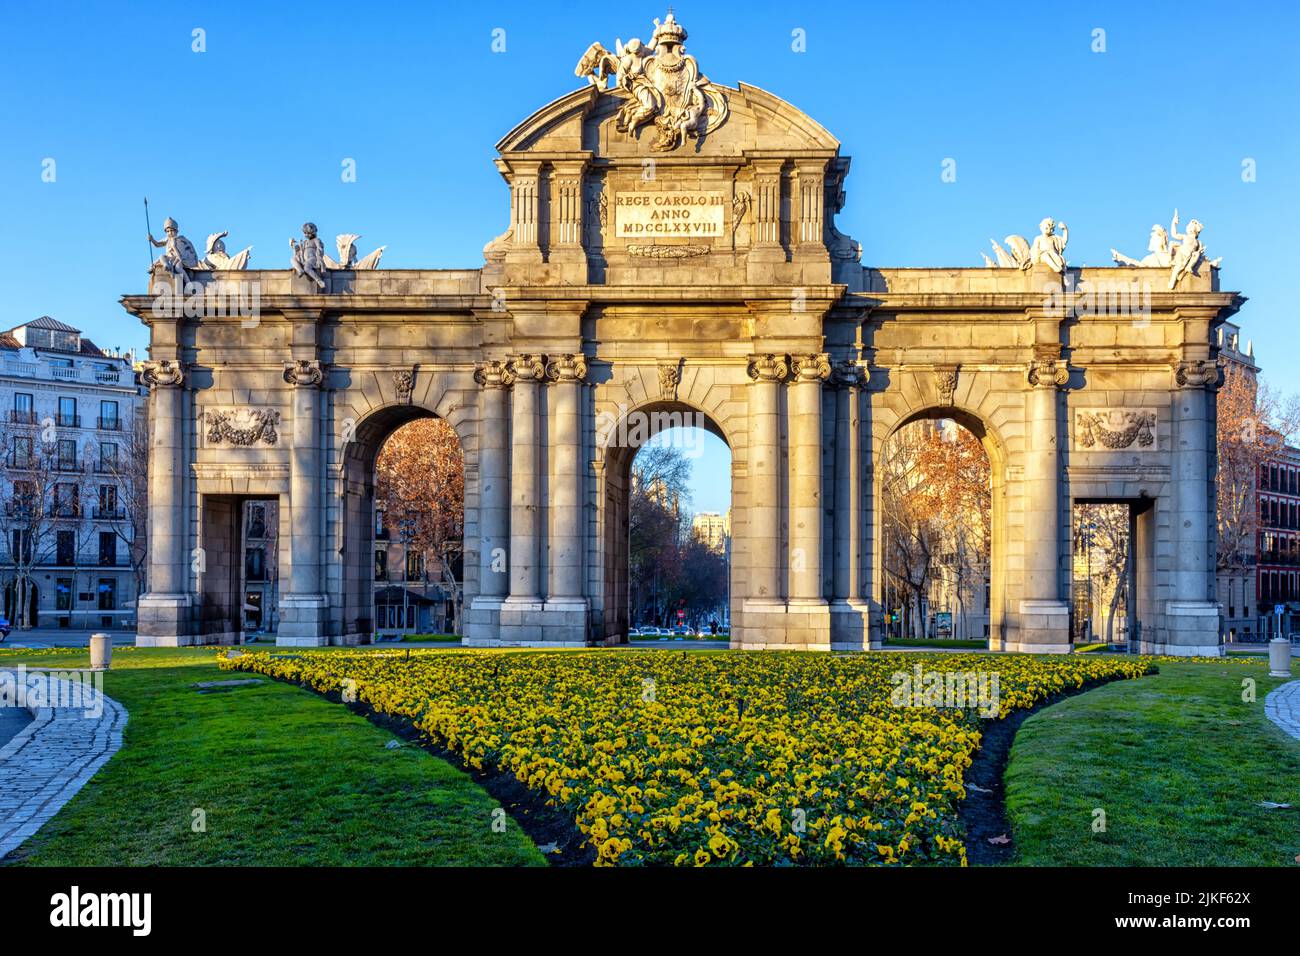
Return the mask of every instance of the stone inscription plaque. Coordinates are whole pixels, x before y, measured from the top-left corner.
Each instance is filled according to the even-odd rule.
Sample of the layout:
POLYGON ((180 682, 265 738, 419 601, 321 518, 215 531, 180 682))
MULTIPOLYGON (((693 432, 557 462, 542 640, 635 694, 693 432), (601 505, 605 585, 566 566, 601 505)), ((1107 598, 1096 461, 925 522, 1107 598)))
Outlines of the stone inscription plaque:
POLYGON ((722 192, 684 191, 635 191, 616 193, 615 198, 615 236, 624 239, 672 238, 692 239, 722 237, 724 233, 724 212, 727 200, 722 192))

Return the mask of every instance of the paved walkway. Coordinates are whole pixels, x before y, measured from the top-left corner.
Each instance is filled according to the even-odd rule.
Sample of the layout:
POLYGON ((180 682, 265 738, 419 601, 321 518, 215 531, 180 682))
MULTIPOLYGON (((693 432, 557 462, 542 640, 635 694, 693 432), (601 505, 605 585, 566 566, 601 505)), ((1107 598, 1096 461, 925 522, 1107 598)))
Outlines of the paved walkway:
POLYGON ((1292 680, 1276 688, 1266 696, 1264 707, 1266 716, 1291 736, 1300 740, 1300 680, 1292 680))
POLYGON ((0 748, 0 858, 13 851, 59 811, 119 748, 128 713, 121 705, 90 687, 74 688, 69 681, 53 677, 63 700, 77 702, 78 706, 33 708, 33 721, 0 748), (84 690, 84 697, 72 696, 84 690))

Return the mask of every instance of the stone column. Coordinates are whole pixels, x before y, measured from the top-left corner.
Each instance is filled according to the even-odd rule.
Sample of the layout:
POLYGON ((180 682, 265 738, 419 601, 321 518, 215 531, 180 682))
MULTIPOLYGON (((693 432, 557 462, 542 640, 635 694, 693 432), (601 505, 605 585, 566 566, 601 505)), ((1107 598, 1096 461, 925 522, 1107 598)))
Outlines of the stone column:
POLYGON ((184 366, 177 360, 163 359, 143 364, 143 381, 150 389, 151 412, 148 471, 148 547, 149 561, 148 592, 138 598, 138 644, 145 646, 174 646, 191 643, 191 562, 187 547, 189 512, 185 486, 184 409, 184 366))
POLYGON ((830 375, 830 365, 826 354, 815 353, 795 356, 792 363, 789 409, 790 422, 789 435, 791 475, 790 504, 790 604, 824 604, 822 567, 823 547, 823 513, 824 509, 822 455, 822 382, 830 375))
POLYGON ((1024 470, 1024 586, 1020 609, 1020 631, 1018 646, 1007 649, 1041 653, 1070 651, 1069 612, 1061 597, 1060 578, 1060 486, 1057 417, 1058 392, 1069 382, 1069 372, 1065 362, 1058 357, 1043 357, 1031 362, 1026 376, 1030 390, 1026 398, 1027 440, 1024 470))
POLYGON ((584 604, 582 579, 585 530, 581 505, 583 477, 580 419, 580 399, 587 370, 584 355, 567 354, 548 363, 547 376, 554 384, 554 432, 549 441, 554 463, 549 498, 549 562, 548 607, 559 604, 571 606, 584 604))
POLYGON ((510 361, 508 368, 515 377, 512 401, 509 585, 509 599, 511 603, 540 606, 539 549, 540 524, 538 518, 539 476, 538 391, 545 374, 545 361, 541 356, 524 354, 510 361))
POLYGON ((290 573, 287 592, 281 596, 281 617, 276 644, 309 645, 328 643, 325 613, 328 602, 322 589, 321 545, 324 508, 321 495, 322 457, 320 434, 321 387, 324 375, 319 359, 298 359, 284 363, 283 380, 293 387, 293 413, 290 456, 290 573))
POLYGON ((1218 607, 1211 599, 1214 564, 1213 512, 1214 506, 1211 465, 1215 436, 1209 404, 1219 383, 1219 370, 1213 360, 1200 359, 1180 362, 1174 373, 1176 387, 1173 394, 1173 430, 1175 445, 1172 456, 1172 521, 1173 571, 1171 577, 1172 598, 1166 603, 1166 642, 1154 651, 1185 656, 1219 654, 1218 607))
POLYGON ((869 645, 868 608, 860 599, 862 522, 861 442, 858 407, 862 388, 865 383, 865 371, 856 361, 847 360, 836 365, 832 378, 836 396, 834 497, 833 586, 831 609, 832 644, 849 648, 864 649, 869 645))
POLYGON ((780 586, 780 555, 782 551, 781 518, 781 476, 779 438, 779 388, 790 372, 786 356, 769 354, 751 357, 747 371, 751 379, 749 403, 750 497, 748 532, 750 553, 750 587, 745 604, 782 606, 784 602, 780 586))
POLYGON ((479 365, 473 376, 480 386, 479 473, 480 488, 479 503, 479 593, 475 603, 486 601, 498 603, 509 593, 508 561, 510 518, 508 433, 509 429, 508 407, 509 387, 515 378, 503 361, 488 361, 479 365))

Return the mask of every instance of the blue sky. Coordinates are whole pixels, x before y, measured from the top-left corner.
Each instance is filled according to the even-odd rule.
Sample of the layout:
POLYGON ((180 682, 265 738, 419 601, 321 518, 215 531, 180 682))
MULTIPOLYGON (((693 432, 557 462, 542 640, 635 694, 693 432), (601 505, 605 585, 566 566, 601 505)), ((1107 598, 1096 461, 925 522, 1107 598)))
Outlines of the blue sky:
MULTIPOLYGON (((144 329, 116 305, 119 295, 142 289, 148 264, 141 197, 149 196, 156 236, 168 214, 199 247, 208 233, 229 228, 229 251, 253 244, 252 266, 285 267, 289 239, 310 218, 324 233, 361 232, 361 253, 386 243, 385 266, 472 267, 480 264, 482 244, 505 229, 509 196, 492 164, 493 144, 531 111, 578 85, 572 68, 589 42, 649 37, 659 4, 609 4, 584 8, 534 4, 343 3, 190 5, 5 2, 0 10, 0 290, 0 325, 6 328, 44 313, 81 327, 103 346, 144 347, 144 329), (341 182, 343 160, 356 160, 357 182, 341 182), (194 29, 205 30, 206 53, 192 52, 194 29), (505 53, 493 53, 493 30, 504 30, 505 53), (46 159, 54 159, 55 181, 42 181, 46 159)), ((1224 256, 1222 283, 1251 297, 1240 318, 1269 380, 1287 391, 1300 391, 1295 342, 1295 239, 1300 223, 1300 6, 1278 3, 1091 3, 1072 6, 974 3, 680 3, 675 9, 704 72, 720 84, 751 83, 792 101, 837 135, 853 161, 839 227, 861 241, 867 265, 978 265, 990 238, 1032 231, 1045 214, 1069 223, 1071 264, 1107 265, 1111 246, 1141 256, 1152 223, 1167 223, 1174 208, 1203 222, 1210 256, 1224 256), (956 182, 941 181, 942 163, 956 160, 956 182), (1256 182, 1242 182, 1242 161, 1255 163, 1256 182), (1105 53, 1092 52, 1096 29, 1105 30, 1105 53), (806 36, 806 53, 791 50, 795 30, 806 36)))

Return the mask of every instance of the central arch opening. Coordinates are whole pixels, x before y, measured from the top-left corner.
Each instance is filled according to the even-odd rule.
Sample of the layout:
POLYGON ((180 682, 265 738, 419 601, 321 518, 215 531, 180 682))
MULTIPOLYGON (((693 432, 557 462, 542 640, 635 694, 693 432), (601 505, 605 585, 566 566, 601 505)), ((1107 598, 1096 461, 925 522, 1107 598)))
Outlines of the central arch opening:
POLYGON ((344 503, 344 633, 362 640, 397 640, 416 635, 439 637, 461 635, 464 603, 464 454, 452 424, 415 405, 383 409, 362 422, 345 453, 343 497, 344 503))
POLYGON ((707 414, 681 403, 663 402, 630 412, 615 425, 606 445, 603 639, 608 643, 730 637, 732 596, 732 451, 722 431, 707 414))
POLYGON ((900 425, 885 441, 880 463, 882 600, 886 639, 985 641, 1001 638, 1000 568, 995 567, 997 527, 995 450, 981 422, 954 409, 923 412, 900 425))

